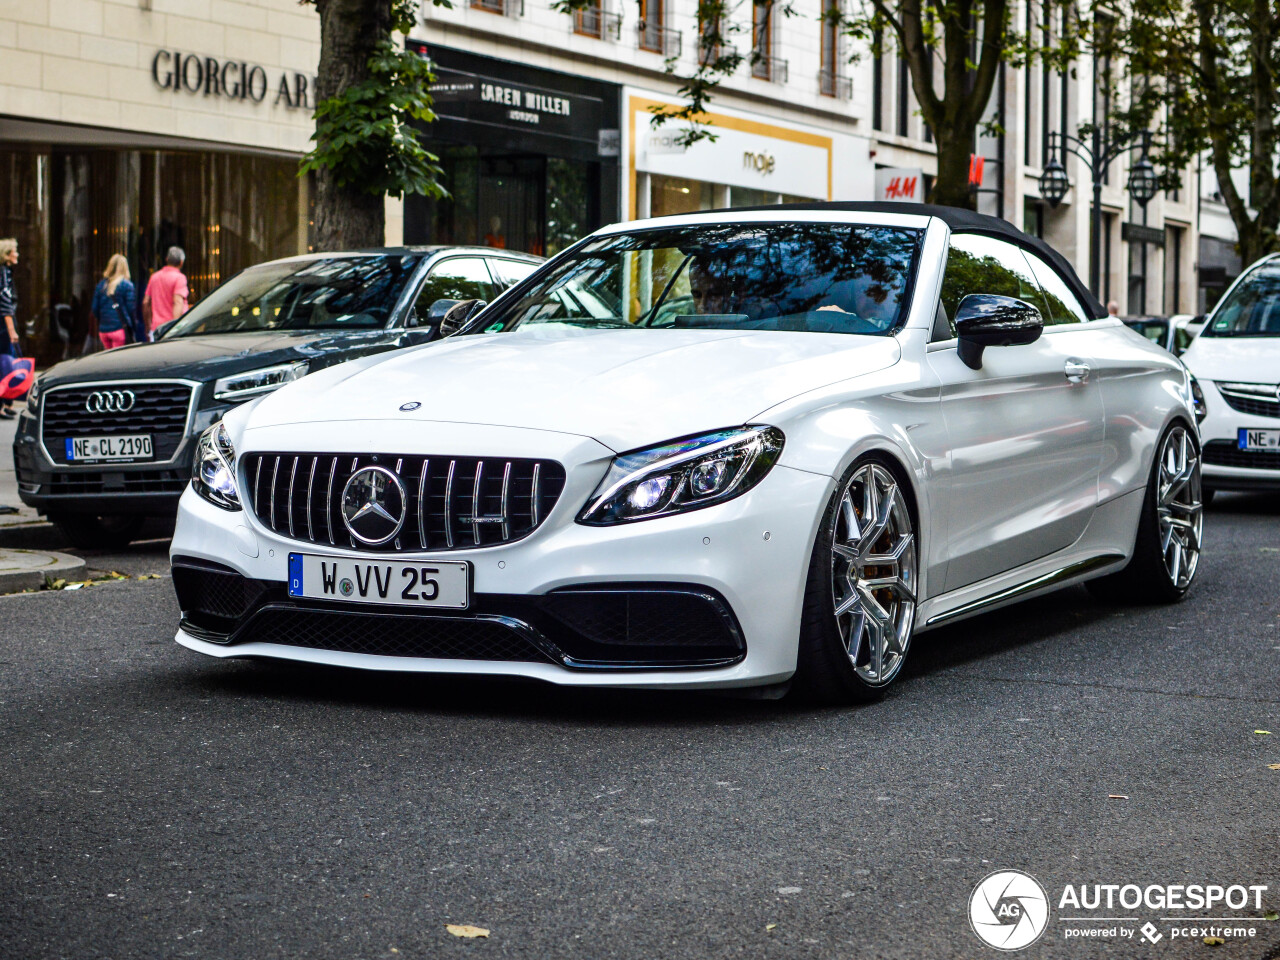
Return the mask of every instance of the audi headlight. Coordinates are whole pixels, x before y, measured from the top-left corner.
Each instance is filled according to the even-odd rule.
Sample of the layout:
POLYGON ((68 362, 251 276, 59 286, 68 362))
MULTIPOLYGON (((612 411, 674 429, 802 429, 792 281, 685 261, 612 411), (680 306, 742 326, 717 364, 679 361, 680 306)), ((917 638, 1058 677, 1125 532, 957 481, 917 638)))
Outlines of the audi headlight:
POLYGON ((220 421, 201 434, 197 444, 193 467, 192 486, 199 495, 215 505, 227 510, 242 510, 236 483, 236 454, 225 426, 220 421))
POLYGON ((616 456, 607 474, 577 518, 580 524, 603 525, 648 519, 710 506, 739 496, 760 482, 779 458, 785 437, 776 427, 757 425, 722 430, 616 456))
POLYGON ((273 391, 287 383, 305 376, 310 368, 308 362, 302 361, 271 366, 232 375, 218 379, 214 386, 214 399, 232 402, 236 402, 273 391))
POLYGON ((38 374, 27 392, 25 399, 27 406, 27 412, 32 416, 38 416, 39 410, 39 399, 41 391, 41 385, 40 378, 38 374))

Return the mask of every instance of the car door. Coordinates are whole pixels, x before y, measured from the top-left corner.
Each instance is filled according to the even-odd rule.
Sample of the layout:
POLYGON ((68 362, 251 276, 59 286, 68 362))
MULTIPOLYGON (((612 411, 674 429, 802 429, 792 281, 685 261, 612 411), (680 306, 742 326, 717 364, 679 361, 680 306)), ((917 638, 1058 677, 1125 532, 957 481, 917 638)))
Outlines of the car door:
POLYGON ((951 453, 935 483, 936 501, 946 514, 945 591, 955 590, 1018 567, 1070 546, 1081 535, 1095 511, 1104 426, 1100 391, 1091 373, 1085 340, 1071 337, 1070 324, 1054 322, 1064 315, 1051 309, 1023 251, 1011 243, 985 236, 953 234, 940 298, 954 334, 955 311, 966 294, 981 293, 1013 296, 1038 306, 1046 322, 1044 333, 1033 344, 986 349, 980 370, 972 370, 961 361, 951 341, 934 345, 927 357, 940 382, 940 400, 951 453))

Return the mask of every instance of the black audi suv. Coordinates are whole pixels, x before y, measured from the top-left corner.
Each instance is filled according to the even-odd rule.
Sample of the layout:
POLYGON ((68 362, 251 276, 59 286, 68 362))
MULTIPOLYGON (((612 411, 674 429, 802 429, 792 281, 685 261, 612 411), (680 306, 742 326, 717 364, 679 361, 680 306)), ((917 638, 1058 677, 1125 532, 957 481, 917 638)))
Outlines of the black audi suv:
POLYGON ((76 546, 117 546, 135 538, 147 516, 172 516, 190 475, 195 439, 230 407, 316 370, 373 353, 429 342, 446 334, 453 318, 443 310, 455 301, 489 301, 533 271, 542 258, 489 248, 409 247, 285 258, 246 269, 219 286, 177 321, 159 331, 157 342, 129 346, 60 363, 39 376, 29 393, 13 447, 20 498, 56 523, 76 546))

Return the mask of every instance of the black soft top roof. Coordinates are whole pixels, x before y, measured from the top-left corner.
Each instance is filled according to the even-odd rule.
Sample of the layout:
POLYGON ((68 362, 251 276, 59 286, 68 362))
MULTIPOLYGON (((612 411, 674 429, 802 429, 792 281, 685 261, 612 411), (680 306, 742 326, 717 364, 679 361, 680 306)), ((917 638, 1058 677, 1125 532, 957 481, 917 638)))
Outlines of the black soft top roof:
POLYGON ((1086 311, 1096 318, 1107 317, 1106 311, 1065 258, 1042 240, 1028 235, 1006 220, 960 208, 900 202, 872 202, 837 201, 833 202, 810 202, 740 208, 718 212, 765 212, 783 210, 888 214, 936 217, 948 225, 952 232, 987 235, 1010 242, 1034 252, 1054 266, 1077 297, 1086 311))

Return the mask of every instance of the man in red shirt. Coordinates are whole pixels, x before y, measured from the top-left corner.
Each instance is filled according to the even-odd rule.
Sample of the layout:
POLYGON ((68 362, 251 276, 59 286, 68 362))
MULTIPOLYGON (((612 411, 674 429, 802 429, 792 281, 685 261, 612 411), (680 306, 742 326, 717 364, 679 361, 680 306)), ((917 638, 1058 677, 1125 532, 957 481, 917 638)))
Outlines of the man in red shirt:
POLYGON ((188 308, 189 289, 187 279, 181 269, 185 261, 185 253, 181 247, 173 246, 167 252, 166 265, 150 277, 142 302, 143 321, 149 331, 181 316, 188 308))

